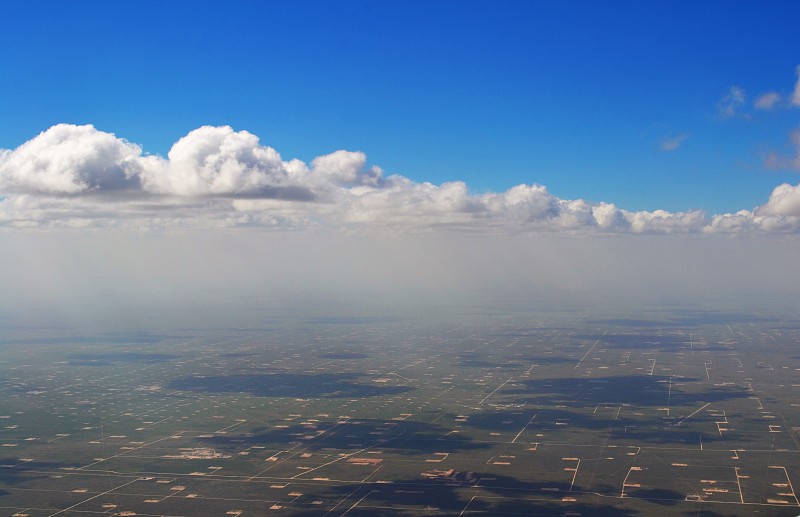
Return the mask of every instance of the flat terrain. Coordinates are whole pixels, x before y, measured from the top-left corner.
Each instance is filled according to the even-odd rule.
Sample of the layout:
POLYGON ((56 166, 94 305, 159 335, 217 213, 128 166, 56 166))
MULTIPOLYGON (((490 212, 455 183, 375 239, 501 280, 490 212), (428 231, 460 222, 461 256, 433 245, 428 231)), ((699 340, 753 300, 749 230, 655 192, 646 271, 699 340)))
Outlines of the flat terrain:
POLYGON ((250 328, 182 329, 159 332, 88 332, 72 328, 5 327, 0 338, 0 515, 24 517, 110 515, 206 516, 267 515, 666 515, 709 516, 800 515, 800 322, 781 313, 670 307, 602 314, 595 310, 509 312, 466 310, 448 318, 383 316, 309 316, 288 311, 265 315, 263 322, 250 328))

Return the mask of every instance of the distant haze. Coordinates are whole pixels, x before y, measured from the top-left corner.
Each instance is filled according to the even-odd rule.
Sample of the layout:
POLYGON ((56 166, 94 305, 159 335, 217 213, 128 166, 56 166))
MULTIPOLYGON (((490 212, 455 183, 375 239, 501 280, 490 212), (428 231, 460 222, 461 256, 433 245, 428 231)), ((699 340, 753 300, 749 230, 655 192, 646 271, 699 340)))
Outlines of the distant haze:
POLYGON ((276 308, 290 312, 294 306, 310 314, 377 315, 445 310, 449 307, 542 307, 561 305, 583 308, 635 307, 639 303, 660 304, 730 303, 756 307, 793 295, 800 287, 795 265, 800 248, 797 238, 774 236, 731 237, 700 235, 681 236, 467 235, 444 232, 421 235, 348 236, 340 233, 237 231, 188 232, 166 235, 129 237, 109 231, 84 234, 7 234, 0 236, 4 250, 0 272, 4 293, 0 308, 5 323, 21 318, 32 324, 77 325, 158 328, 180 325, 261 325, 276 308))

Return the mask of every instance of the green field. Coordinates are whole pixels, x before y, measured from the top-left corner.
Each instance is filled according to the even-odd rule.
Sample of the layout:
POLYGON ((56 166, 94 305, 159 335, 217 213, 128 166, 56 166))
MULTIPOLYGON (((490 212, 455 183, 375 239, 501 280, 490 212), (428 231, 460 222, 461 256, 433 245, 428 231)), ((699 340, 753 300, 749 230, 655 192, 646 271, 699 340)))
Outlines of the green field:
POLYGON ((594 310, 459 312, 446 317, 311 317, 286 310, 266 315, 263 324, 233 329, 172 329, 161 332, 86 332, 72 328, 24 328, 7 325, 0 344, 0 516, 174 515, 687 515, 696 516, 797 515, 800 511, 795 485, 800 480, 800 321, 779 312, 671 308, 608 313, 594 310))

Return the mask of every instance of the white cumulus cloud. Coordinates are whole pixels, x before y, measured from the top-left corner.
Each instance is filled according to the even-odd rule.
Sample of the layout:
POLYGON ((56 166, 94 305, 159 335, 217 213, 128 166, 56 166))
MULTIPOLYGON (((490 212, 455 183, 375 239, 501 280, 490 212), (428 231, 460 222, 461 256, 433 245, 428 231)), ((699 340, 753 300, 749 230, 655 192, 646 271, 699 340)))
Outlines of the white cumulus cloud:
POLYGON ((0 154, 0 191, 7 193, 76 194, 89 192, 110 191, 135 187, 144 163, 139 147, 116 137, 112 134, 98 131, 92 125, 78 126, 59 123, 12 151, 7 150, 0 154))
POLYGON ((377 186, 381 179, 382 173, 381 169, 376 166, 366 170, 366 155, 362 152, 354 152, 343 150, 339 150, 332 153, 313 159, 311 163, 311 172, 317 181, 324 183, 330 183, 342 186, 351 186, 361 184, 377 186))
POLYGON ((297 164, 283 162, 277 151, 270 147, 261 145, 257 136, 245 131, 235 131, 229 126, 216 127, 204 126, 190 132, 173 145, 168 154, 168 160, 155 160, 142 170, 141 179, 143 189, 148 192, 186 196, 223 195, 249 195, 269 197, 309 197, 312 196, 293 180, 293 173, 297 168, 297 164))
MULTIPOLYGON (((0 150, 0 227, 14 228, 83 227, 112 227, 144 232, 168 228, 215 228, 250 226, 288 228, 334 228, 348 231, 392 228, 398 231, 441 228, 497 233, 540 232, 685 233, 762 231, 773 232, 800 231, 800 187, 785 185, 777 187, 765 205, 755 210, 707 217, 703 211, 628 211, 612 203, 560 198, 540 184, 518 185, 501 192, 471 194, 466 183, 455 181, 437 185, 396 175, 385 176, 379 167, 369 165, 364 152, 340 150, 314 158, 309 165, 299 160, 284 160, 276 150, 261 143, 256 135, 226 126, 197 128, 176 142, 166 157, 146 155, 139 146, 90 126, 56 125, 13 150, 0 150)), ((795 142, 800 147, 800 132, 795 142)))
POLYGON ((771 194, 767 203, 758 209, 759 215, 782 216, 800 216, 800 185, 795 186, 784 183, 775 188, 771 194))

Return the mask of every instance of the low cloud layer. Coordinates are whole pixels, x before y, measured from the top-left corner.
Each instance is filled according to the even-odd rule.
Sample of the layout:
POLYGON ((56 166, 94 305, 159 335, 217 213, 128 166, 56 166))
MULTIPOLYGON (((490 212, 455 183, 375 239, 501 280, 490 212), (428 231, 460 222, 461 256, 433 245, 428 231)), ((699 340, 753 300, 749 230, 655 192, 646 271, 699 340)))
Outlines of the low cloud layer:
POLYGON ((298 160, 284 160, 276 150, 259 142, 258 136, 226 126, 198 128, 174 143, 166 158, 144 153, 141 147, 91 126, 56 125, 13 150, 0 150, 0 226, 15 228, 46 227, 120 227, 147 230, 173 227, 198 228, 245 226, 292 228, 334 228, 348 230, 393 227, 410 230, 443 227, 502 233, 567 230, 572 231, 652 233, 738 232, 800 232, 800 186, 782 185, 776 188, 765 204, 753 211, 708 216, 703 212, 627 211, 609 202, 559 199, 541 185, 519 185, 500 193, 471 194, 464 182, 450 182, 439 185, 416 182, 399 175, 386 176, 378 166, 369 166, 365 153, 340 150, 315 158, 308 164, 298 160))

